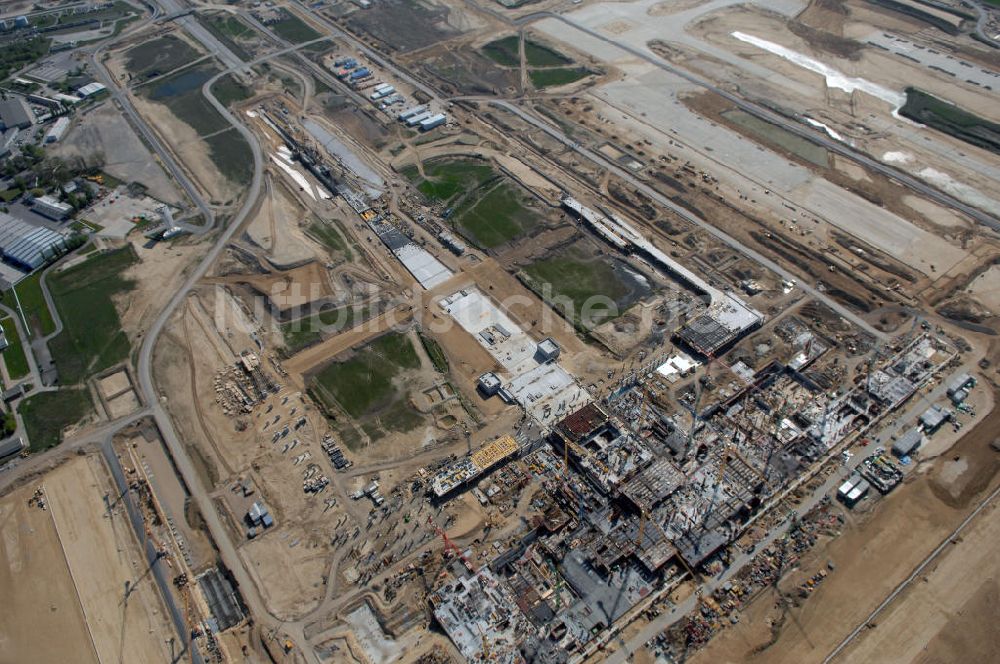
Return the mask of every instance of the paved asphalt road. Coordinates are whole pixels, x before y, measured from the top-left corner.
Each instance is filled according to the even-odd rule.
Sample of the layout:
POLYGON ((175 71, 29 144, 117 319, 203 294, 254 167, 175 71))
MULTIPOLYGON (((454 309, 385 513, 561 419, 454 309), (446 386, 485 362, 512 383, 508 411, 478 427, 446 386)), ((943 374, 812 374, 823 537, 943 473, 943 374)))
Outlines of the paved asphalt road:
POLYGON ((191 226, 192 233, 207 233, 213 227, 215 218, 214 213, 202 197, 199 191, 173 156, 162 144, 157 135, 141 115, 137 112, 127 94, 116 82, 101 60, 103 50, 115 42, 108 42, 98 47, 89 57, 96 75, 107 88, 111 97, 123 111, 132 126, 136 129, 147 144, 151 146, 155 154, 172 177, 177 181, 205 219, 205 226, 191 226))
POLYGON ((767 108, 718 87, 707 80, 669 64, 661 58, 613 39, 563 15, 550 12, 539 12, 517 19, 516 24, 521 26, 547 18, 558 20, 594 38, 614 46, 661 69, 721 96, 746 112, 770 123, 775 124, 801 137, 870 169, 882 174, 916 192, 945 206, 959 211, 993 230, 1000 231, 1000 220, 943 192, 919 179, 857 151, 839 141, 834 140, 824 133, 805 126, 767 108))

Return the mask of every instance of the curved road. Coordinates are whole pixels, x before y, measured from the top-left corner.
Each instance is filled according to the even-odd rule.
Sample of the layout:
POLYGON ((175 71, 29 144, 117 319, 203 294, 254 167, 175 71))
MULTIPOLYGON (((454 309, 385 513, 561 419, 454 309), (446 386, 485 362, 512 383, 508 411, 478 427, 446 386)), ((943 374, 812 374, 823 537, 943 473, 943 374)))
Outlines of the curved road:
POLYGON ((975 8, 978 14, 977 21, 975 28, 977 35, 987 44, 995 48, 1000 48, 1000 44, 996 38, 989 35, 986 31, 986 25, 990 17, 990 9, 978 0, 965 0, 965 2, 975 8))
POLYGON ((215 215, 193 183, 171 154, 163 145, 153 130, 136 110, 123 89, 119 87, 100 59, 100 53, 106 45, 102 45, 91 54, 90 59, 96 73, 108 90, 111 97, 123 111, 130 122, 147 144, 151 146, 161 163, 175 180, 179 183, 188 197, 200 211, 207 222, 203 226, 192 226, 192 232, 200 234, 211 230, 215 222, 215 215))
MULTIPOLYGON (((165 407, 165 397, 161 398, 153 379, 153 353, 161 333, 173 314, 186 298, 188 293, 212 266, 243 222, 256 206, 261 187, 264 159, 259 143, 247 127, 241 123, 211 94, 211 87, 219 78, 231 72, 227 69, 205 82, 201 91, 212 106, 240 132, 250 147, 253 155, 253 175, 243 204, 229 224, 220 234, 212 247, 174 295, 146 333, 138 355, 137 370, 139 387, 166 444, 205 521, 219 552, 220 558, 234 576, 253 618, 273 629, 281 625, 270 616, 254 582, 248 573, 217 511, 210 495, 193 465, 165 407)), ((288 626, 283 629, 299 644, 306 643, 301 629, 288 626)), ((312 661, 318 661, 309 649, 303 649, 304 654, 312 655, 312 661)))

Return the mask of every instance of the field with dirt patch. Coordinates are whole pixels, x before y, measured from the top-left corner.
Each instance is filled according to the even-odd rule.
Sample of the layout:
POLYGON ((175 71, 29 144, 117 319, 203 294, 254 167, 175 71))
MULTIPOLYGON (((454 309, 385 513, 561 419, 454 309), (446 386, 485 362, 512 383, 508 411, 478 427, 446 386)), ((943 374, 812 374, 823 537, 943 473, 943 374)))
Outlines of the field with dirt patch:
POLYGON ((556 252, 525 267, 524 272, 528 278, 527 282, 532 289, 574 323, 588 328, 602 324, 622 314, 638 301, 650 293, 648 278, 628 268, 624 262, 611 260, 594 252, 583 242, 556 252))
POLYGON ((372 438, 378 438, 390 431, 410 431, 422 423, 423 419, 410 405, 408 392, 399 386, 405 372, 420 369, 421 362, 408 335, 391 333, 377 339, 345 361, 336 361, 319 371, 313 378, 313 388, 327 407, 341 409, 355 419, 372 438))

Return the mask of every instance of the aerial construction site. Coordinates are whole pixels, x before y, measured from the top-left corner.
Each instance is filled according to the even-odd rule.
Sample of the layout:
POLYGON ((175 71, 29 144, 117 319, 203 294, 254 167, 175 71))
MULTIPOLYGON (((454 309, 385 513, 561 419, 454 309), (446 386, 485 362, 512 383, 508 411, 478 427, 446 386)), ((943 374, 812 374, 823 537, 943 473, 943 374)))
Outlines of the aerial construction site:
POLYGON ((1000 646, 993 629, 1000 460, 997 410, 1000 310, 1000 8, 971 0, 844 0, 692 1, 342 0, 210 3, 191 0, 12 3, 0 10, 5 43, 4 216, 0 221, 5 438, 0 441, 0 591, 11 601, 0 635, 13 661, 372 662, 850 662, 989 661, 1000 646))

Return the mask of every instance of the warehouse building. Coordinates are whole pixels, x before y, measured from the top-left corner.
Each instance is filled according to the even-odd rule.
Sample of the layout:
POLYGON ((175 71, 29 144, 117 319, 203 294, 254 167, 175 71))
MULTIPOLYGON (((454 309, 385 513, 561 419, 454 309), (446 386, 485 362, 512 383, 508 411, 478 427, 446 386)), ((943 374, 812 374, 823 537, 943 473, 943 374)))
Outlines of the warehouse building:
POLYGON ((91 82, 77 89, 77 94, 82 100, 100 93, 107 89, 103 84, 96 82, 91 82))
POLYGON ((943 424, 951 419, 951 411, 939 405, 935 404, 926 410, 920 417, 920 422, 925 432, 931 434, 938 430, 943 424))
POLYGON ((13 437, 0 442, 0 464, 19 454, 24 447, 24 443, 21 437, 13 437))
POLYGON ((919 427, 914 427, 892 444, 892 453, 899 458, 911 456, 921 445, 923 441, 923 434, 919 427))
POLYGON ((213 567, 196 578, 208 605, 212 618, 208 621, 213 632, 224 631, 242 622, 246 614, 243 603, 230 576, 223 574, 213 567))
POLYGON ((422 120, 419 124, 420 130, 424 132, 429 131, 437 127, 445 124, 447 120, 445 114, 438 114, 432 115, 422 120))
POLYGON ((32 225, 15 218, 8 214, 0 212, 0 256, 7 262, 27 271, 33 270, 53 260, 68 250, 65 238, 62 234, 47 228, 32 225))
POLYGON ((68 204, 61 202, 49 195, 45 195, 34 199, 32 206, 32 210, 41 215, 54 221, 63 221, 73 212, 73 208, 68 204))
POLYGON ((45 143, 49 144, 57 142, 63 138, 70 125, 70 118, 65 116, 58 119, 51 127, 45 135, 45 143))
POLYGON ((970 374, 966 372, 957 377, 949 386, 947 390, 947 394, 951 401, 956 405, 964 402, 968 396, 970 388, 975 386, 976 382, 974 377, 970 374))
POLYGON ((838 497, 847 507, 853 507, 867 494, 871 487, 870 483, 857 472, 854 472, 838 489, 838 497))

